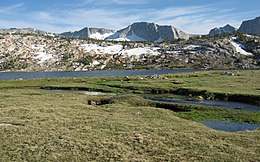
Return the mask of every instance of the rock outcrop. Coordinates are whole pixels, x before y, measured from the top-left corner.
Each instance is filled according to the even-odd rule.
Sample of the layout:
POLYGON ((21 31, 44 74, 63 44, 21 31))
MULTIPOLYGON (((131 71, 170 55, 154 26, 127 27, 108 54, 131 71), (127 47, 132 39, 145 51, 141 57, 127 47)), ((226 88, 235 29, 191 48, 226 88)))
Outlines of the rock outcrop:
MULTIPOLYGON (((239 54, 230 42, 234 35, 218 37, 200 36, 187 40, 182 40, 171 42, 166 42, 160 43, 154 42, 150 43, 136 42, 116 42, 79 39, 65 39, 59 36, 55 36, 30 34, 0 34, 0 71, 71 71, 117 69, 170 69, 183 68, 188 69, 235 68, 243 69, 246 68, 259 68, 260 65, 259 56, 257 52, 259 48, 257 43, 260 42, 260 37, 249 37, 248 44, 238 37, 236 41, 244 45, 246 50, 251 49, 252 55, 248 56, 239 54), (252 42, 257 42, 252 48, 252 42)), ((151 78, 161 78, 155 76, 151 78)))
POLYGON ((172 26, 161 26, 154 23, 142 22, 138 22, 118 31, 114 34, 106 38, 108 40, 114 40, 133 41, 138 41, 157 42, 161 42, 165 40, 187 39, 189 39, 189 34, 186 33, 172 26))
POLYGON ((33 28, 12 28, 8 29, 0 29, 0 34, 28 34, 43 35, 52 35, 52 36, 56 35, 56 34, 48 32, 47 32, 33 28))
POLYGON ((113 34, 114 34, 115 31, 110 29, 100 28, 86 28, 88 27, 84 28, 78 31, 72 32, 66 32, 59 34, 62 36, 70 38, 90 38, 94 39, 103 40, 107 37, 113 34))
POLYGON ((260 35, 260 16, 252 20, 248 20, 243 22, 238 30, 239 32, 249 34, 253 34, 260 35))
POLYGON ((212 29, 211 30, 209 33, 209 35, 219 35, 228 33, 232 33, 236 32, 237 29, 234 27, 228 24, 226 26, 212 29))

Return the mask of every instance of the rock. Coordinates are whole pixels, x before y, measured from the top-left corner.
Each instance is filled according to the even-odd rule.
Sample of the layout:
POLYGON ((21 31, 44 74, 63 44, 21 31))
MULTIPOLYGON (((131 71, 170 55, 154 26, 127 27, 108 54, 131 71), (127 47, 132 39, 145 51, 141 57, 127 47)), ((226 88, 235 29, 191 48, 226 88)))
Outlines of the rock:
POLYGON ((53 36, 56 34, 47 32, 32 28, 11 28, 9 29, 0 29, 0 33, 3 34, 8 34, 10 33, 15 34, 13 33, 18 34, 35 34, 46 35, 53 36))
POLYGON ((184 82, 180 81, 172 81, 173 84, 184 84, 184 82))
POLYGON ((232 33, 236 32, 237 29, 234 27, 228 24, 226 26, 218 28, 211 29, 211 32, 210 30, 209 35, 219 35, 228 33, 232 33))
POLYGON ((205 99, 201 96, 193 97, 192 96, 188 96, 185 100, 190 101, 194 101, 197 102, 202 101, 205 99))
POLYGON ((224 75, 235 76, 235 74, 231 72, 223 72, 222 75, 224 75))
POLYGON ((104 39, 110 35, 112 35, 115 31, 110 29, 100 28, 89 28, 87 27, 80 30, 81 31, 70 32, 66 32, 59 34, 62 36, 70 38, 86 38, 101 39, 103 40, 104 39))
POLYGON ((124 81, 130 81, 130 80, 129 76, 125 76, 124 79, 124 81))
MULTIPOLYGON (((155 75, 150 75, 145 78, 152 79, 164 79, 166 78, 162 76, 157 74, 153 74, 155 75)), ((167 77, 167 79, 168 79, 168 78, 167 77)))
POLYGON ((119 30, 114 34, 106 38, 108 40, 123 40, 140 41, 157 42, 161 42, 165 40, 187 39, 189 39, 190 35, 172 26, 161 26, 154 23, 142 22, 137 22, 123 29, 119 30))
POLYGON ((260 16, 252 20, 248 20, 243 22, 238 30, 238 32, 240 32, 248 34, 255 34, 260 35, 260 16))
POLYGON ((90 99, 87 101, 88 105, 91 105, 96 106, 97 104, 97 106, 101 105, 110 104, 113 102, 112 99, 108 98, 102 98, 100 99, 90 99))
POLYGON ((92 100, 88 100, 88 105, 97 105, 97 102, 92 100))

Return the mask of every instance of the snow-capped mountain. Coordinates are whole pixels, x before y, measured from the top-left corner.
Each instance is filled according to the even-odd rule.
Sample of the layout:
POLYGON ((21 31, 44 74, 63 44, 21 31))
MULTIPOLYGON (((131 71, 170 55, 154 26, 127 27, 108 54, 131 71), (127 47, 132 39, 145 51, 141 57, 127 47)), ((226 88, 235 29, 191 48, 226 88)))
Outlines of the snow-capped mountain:
POLYGON ((66 32, 59 34, 62 36, 64 36, 70 38, 90 38, 94 39, 103 40, 107 37, 113 34, 114 34, 115 31, 110 29, 100 28, 91 28, 85 27, 87 28, 84 28, 78 31, 72 32, 66 32))
POLYGON ((260 35, 260 16, 252 20, 243 21, 243 22, 238 30, 240 32, 248 34, 255 34, 260 35))
POLYGON ((114 34, 106 38, 106 40, 133 41, 140 41, 157 42, 161 42, 165 40, 187 39, 189 39, 190 35, 172 26, 161 26, 154 23, 142 22, 137 22, 123 29, 119 30, 114 34))
POLYGON ((228 33, 232 33, 236 32, 237 29, 234 27, 228 24, 226 26, 217 28, 214 28, 210 30, 209 35, 218 35, 228 33))

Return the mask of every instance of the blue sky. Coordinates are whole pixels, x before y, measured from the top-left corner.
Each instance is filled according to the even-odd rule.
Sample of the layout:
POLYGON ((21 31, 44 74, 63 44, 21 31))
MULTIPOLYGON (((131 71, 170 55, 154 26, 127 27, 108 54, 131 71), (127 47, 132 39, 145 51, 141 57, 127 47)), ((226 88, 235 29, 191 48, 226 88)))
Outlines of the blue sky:
POLYGON ((27 27, 31 27, 47 31, 60 33, 66 31, 73 31, 78 30, 84 27, 102 27, 112 29, 121 29, 135 22, 145 21, 148 22, 154 22, 163 25, 172 25, 186 32, 197 34, 203 34, 208 33, 211 28, 216 27, 223 26, 228 23, 236 27, 239 27, 242 21, 245 20, 252 19, 260 15, 260 0, 221 0, 217 1, 213 0, 0 0, 0 28, 10 28, 14 27, 18 28, 27 27))

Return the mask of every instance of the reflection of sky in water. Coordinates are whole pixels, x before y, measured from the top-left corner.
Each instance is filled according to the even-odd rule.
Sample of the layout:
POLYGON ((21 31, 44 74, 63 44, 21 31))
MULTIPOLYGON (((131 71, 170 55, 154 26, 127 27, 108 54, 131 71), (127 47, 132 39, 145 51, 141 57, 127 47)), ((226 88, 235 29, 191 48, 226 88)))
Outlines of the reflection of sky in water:
POLYGON ((260 128, 260 124, 251 124, 245 123, 233 122, 223 121, 214 120, 210 121, 201 121, 201 123, 208 127, 209 127, 216 130, 220 130, 228 132, 236 132, 241 131, 254 130, 258 128, 260 128))
POLYGON ((188 101, 180 99, 161 98, 156 98, 150 97, 145 96, 145 97, 153 100, 169 102, 176 103, 197 104, 195 105, 211 106, 220 108, 224 108, 238 110, 258 111, 260 111, 260 106, 252 105, 243 103, 228 101, 210 100, 205 100, 197 102, 195 101, 188 101))
POLYGON ((79 93, 92 96, 103 95, 117 95, 114 93, 110 93, 98 92, 84 91, 67 90, 40 90, 41 92, 56 93, 68 93, 72 92, 75 93, 79 93))

